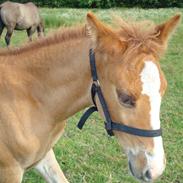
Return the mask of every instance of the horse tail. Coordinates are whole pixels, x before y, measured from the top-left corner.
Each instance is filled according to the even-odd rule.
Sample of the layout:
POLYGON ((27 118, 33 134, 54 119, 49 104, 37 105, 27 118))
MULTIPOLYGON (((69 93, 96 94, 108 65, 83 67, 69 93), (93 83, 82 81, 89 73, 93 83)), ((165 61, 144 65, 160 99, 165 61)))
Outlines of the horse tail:
POLYGON ((3 7, 3 4, 4 3, 0 4, 0 12, 2 7, 3 7))

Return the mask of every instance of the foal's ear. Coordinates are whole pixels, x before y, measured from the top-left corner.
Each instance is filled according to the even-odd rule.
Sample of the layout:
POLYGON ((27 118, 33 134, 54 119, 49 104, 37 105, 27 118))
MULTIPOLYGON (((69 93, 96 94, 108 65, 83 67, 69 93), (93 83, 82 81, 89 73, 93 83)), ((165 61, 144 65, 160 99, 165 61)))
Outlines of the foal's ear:
POLYGON ((158 37, 163 44, 166 44, 172 32, 174 32, 174 31, 179 23, 181 18, 181 16, 182 15, 178 14, 176 15, 171 18, 166 22, 162 24, 156 26, 156 29, 158 33, 159 33, 157 37, 158 37))
POLYGON ((125 45, 124 45, 123 41, 121 41, 116 32, 111 28, 103 23, 99 20, 98 20, 94 14, 90 12, 90 13, 87 14, 87 32, 90 37, 91 37, 93 45, 92 44, 93 48, 98 48, 106 51, 106 50, 111 52, 118 51, 124 49, 125 45))

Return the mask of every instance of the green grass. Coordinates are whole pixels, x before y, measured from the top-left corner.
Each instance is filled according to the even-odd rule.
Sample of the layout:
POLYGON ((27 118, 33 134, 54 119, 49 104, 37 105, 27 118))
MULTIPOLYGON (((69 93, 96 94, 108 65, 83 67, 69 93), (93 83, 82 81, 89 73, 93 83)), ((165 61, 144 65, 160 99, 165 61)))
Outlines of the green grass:
MULTIPOLYGON (((135 183, 136 181, 129 175, 127 165, 127 160, 118 144, 116 139, 108 137, 103 127, 103 123, 98 114, 93 115, 87 123, 82 132, 77 129, 76 125, 81 115, 81 111, 68 120, 68 124, 65 132, 63 136, 59 141, 54 148, 55 153, 58 161, 66 176, 71 183, 135 183)), ((162 126, 164 130, 164 142, 167 159, 167 165, 166 170, 158 183, 183 183, 183 30, 183 25, 181 24, 169 44, 169 48, 164 58, 162 58, 161 63, 162 68, 165 73, 168 83, 168 88, 162 104, 161 115, 162 126)), ((183 12, 183 9, 152 9, 148 10, 138 9, 111 9, 107 10, 94 10, 95 13, 103 20, 109 23, 111 22, 111 14, 115 13, 120 16, 126 18, 138 20, 144 20, 146 19, 153 20, 158 23, 167 19, 177 12, 183 12)), ((48 9, 44 8, 40 10, 45 20, 47 32, 59 26, 68 26, 77 24, 84 21, 88 9, 48 9)), ((37 172, 30 170, 25 174, 23 182, 26 183, 43 183, 44 181, 37 172)), ((12 39, 12 45, 18 45, 27 40, 25 32, 16 32, 12 39)), ((5 47, 4 40, 0 44, 5 47)))

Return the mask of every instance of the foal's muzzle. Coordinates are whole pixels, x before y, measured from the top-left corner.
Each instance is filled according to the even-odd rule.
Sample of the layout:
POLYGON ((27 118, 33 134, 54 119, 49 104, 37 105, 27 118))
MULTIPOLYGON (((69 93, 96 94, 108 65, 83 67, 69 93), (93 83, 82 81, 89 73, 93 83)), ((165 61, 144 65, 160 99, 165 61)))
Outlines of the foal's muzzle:
POLYGON ((156 154, 152 155, 147 154, 145 151, 139 151, 139 152, 134 154, 131 152, 128 153, 129 165, 129 169, 132 175, 137 179, 142 182, 151 182, 160 177, 163 172, 165 168, 166 161, 165 160, 165 156, 157 156, 156 154))

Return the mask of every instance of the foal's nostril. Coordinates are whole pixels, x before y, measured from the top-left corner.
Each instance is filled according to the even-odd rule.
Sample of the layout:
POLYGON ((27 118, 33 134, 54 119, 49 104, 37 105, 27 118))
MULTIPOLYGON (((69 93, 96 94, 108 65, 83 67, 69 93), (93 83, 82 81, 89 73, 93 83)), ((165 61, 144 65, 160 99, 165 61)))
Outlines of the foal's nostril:
POLYGON ((153 179, 152 178, 152 176, 150 170, 147 170, 144 175, 145 178, 149 180, 153 179))

